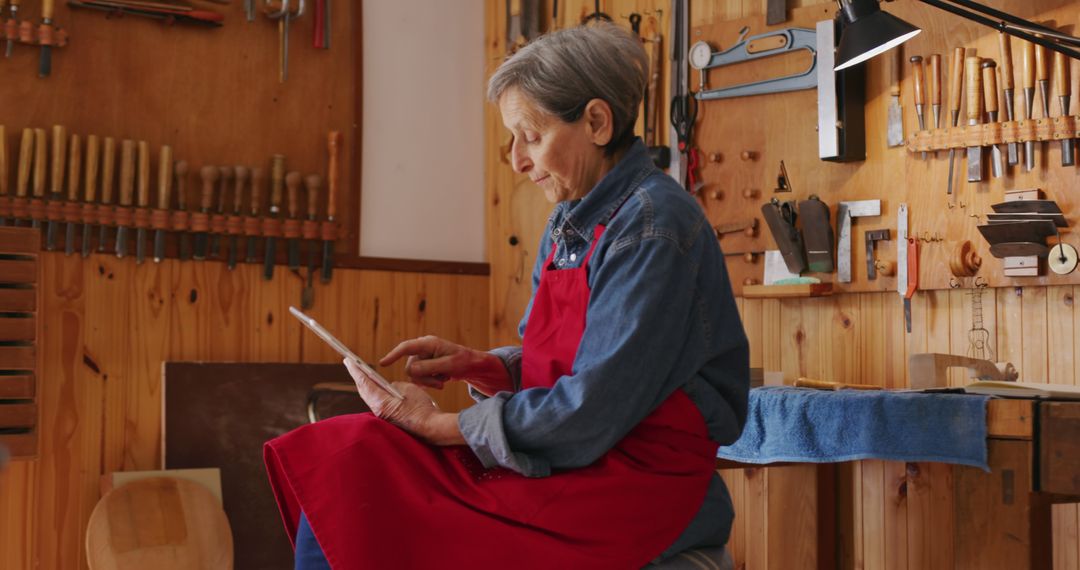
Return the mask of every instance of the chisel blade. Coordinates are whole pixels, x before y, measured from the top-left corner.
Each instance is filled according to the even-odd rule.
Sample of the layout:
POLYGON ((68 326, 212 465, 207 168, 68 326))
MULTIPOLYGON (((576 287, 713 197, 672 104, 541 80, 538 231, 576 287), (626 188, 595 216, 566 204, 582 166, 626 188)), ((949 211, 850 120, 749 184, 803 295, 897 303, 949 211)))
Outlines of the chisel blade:
POLYGON ((93 226, 90 224, 84 224, 82 233, 81 256, 84 258, 88 258, 91 252, 92 247, 91 244, 93 230, 93 226))
POLYGON ((54 251, 56 247, 56 243, 59 223, 55 221, 49 221, 47 225, 46 236, 46 251, 54 251))
POLYGON ((991 166, 992 176, 995 178, 999 178, 1003 176, 1004 163, 1001 149, 999 145, 991 145, 991 166))
POLYGON ((300 245, 298 239, 293 238, 288 240, 287 239, 288 262, 288 266, 290 270, 298 270, 300 266, 300 245))
POLYGON ((247 239, 245 263, 252 264, 258 263, 258 238, 254 236, 250 236, 247 239))
POLYGON ((227 266, 229 270, 233 270, 237 266, 238 250, 238 236, 232 235, 230 237, 230 241, 227 260, 227 266))
POLYGON ((39 77, 43 78, 51 76, 51 60, 52 50, 50 45, 42 45, 41 47, 39 63, 39 77))
POLYGON ((978 182, 982 181, 982 147, 969 147, 967 150, 967 160, 968 164, 967 173, 967 178, 968 182, 978 182))
POLYGON ((192 253, 191 238, 189 234, 185 232, 181 232, 179 238, 179 247, 178 256, 181 261, 189 261, 192 257, 192 253))
POLYGON ((954 168, 955 156, 955 149, 951 148, 948 155, 949 159, 948 160, 949 165, 948 174, 947 191, 947 195, 952 195, 953 191, 954 168))
POLYGON ((127 239, 128 227, 121 226, 117 228, 116 237, 115 252, 118 258, 124 258, 127 254, 127 239))
POLYGON ((894 95, 890 97, 887 115, 887 143, 889 147, 895 147, 903 145, 904 139, 902 121, 902 109, 900 104, 899 95, 894 95))
POLYGON ((69 256, 74 254, 75 247, 76 224, 72 222, 68 222, 66 225, 65 246, 65 255, 69 256))
POLYGON ((154 255, 153 259, 155 263, 159 263, 164 259, 165 249, 166 232, 160 229, 155 231, 154 242, 154 255))
POLYGON ((107 238, 108 240, 109 227, 105 225, 101 225, 99 228, 99 238, 97 248, 97 252, 104 253, 107 249, 107 238))
POLYGON ((332 277, 333 261, 333 242, 329 240, 324 240, 323 245, 323 260, 321 274, 320 278, 322 283, 329 283, 332 277))
POLYGON ((267 237, 266 242, 263 277, 266 280, 271 280, 273 277, 276 254, 276 241, 274 237, 267 237))
POLYGON ((136 230, 136 263, 141 264, 145 261, 146 255, 146 231, 143 227, 136 230))
POLYGON ((193 259, 202 261, 206 259, 207 251, 208 237, 205 232, 200 232, 195 234, 194 239, 194 248, 193 259))

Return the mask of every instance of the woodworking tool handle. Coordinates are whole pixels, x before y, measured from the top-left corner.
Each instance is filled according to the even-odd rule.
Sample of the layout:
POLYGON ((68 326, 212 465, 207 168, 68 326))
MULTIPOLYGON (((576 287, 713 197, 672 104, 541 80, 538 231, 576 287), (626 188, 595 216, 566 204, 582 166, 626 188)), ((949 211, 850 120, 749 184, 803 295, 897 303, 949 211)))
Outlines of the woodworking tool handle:
POLYGON ((996 63, 992 60, 987 59, 981 63, 982 71, 983 93, 985 103, 985 110, 988 115, 995 115, 998 111, 998 96, 996 72, 996 63))
POLYGON ((1044 82, 1049 80, 1047 63, 1046 58, 1046 48, 1040 44, 1030 44, 1033 46, 1034 54, 1034 59, 1035 77, 1038 82, 1044 82))
POLYGON ((942 102, 941 75, 941 56, 938 54, 933 54, 928 57, 929 67, 929 85, 931 104, 936 106, 940 106, 942 102))
POLYGON ((211 166, 204 166, 200 171, 202 183, 200 202, 200 210, 204 213, 208 212, 212 209, 214 187, 217 181, 219 173, 215 167, 211 166))
POLYGON ((84 196, 86 202, 91 203, 95 202, 97 197, 97 180, 99 172, 100 155, 99 157, 100 147, 99 138, 95 135, 89 135, 87 139, 86 166, 86 173, 84 196))
POLYGON ((961 107, 964 73, 965 47, 956 47, 950 65, 949 105, 951 116, 951 123, 953 127, 957 125, 961 107))
POLYGON ((262 168, 256 167, 251 170, 251 183, 250 212, 252 216, 258 216, 261 208, 261 195, 265 182, 262 168))
POLYGON ((277 154, 272 157, 271 178, 270 215, 276 218, 281 206, 285 175, 285 159, 284 155, 277 154))
POLYGON ((78 199, 81 168, 81 143, 79 135, 73 133, 70 138, 67 182, 68 186, 67 201, 75 201, 78 199))
POLYGON ((131 206, 134 191, 135 145, 134 141, 126 139, 121 142, 120 181, 119 204, 122 206, 131 206))
POLYGON ((914 85, 914 100, 916 105, 920 107, 925 104, 926 98, 924 87, 923 57, 916 55, 909 58, 912 66, 914 85))
MULTIPOLYGON (((1064 54, 1055 51, 1053 55, 1053 66, 1054 72, 1053 81, 1055 88, 1055 94, 1059 97, 1071 97, 1071 87, 1069 75, 1069 66, 1064 54)), ((1061 116, 1067 116, 1069 110, 1064 107, 1061 111, 1061 116)))
POLYGON ((157 208, 163 210, 169 209, 173 180, 173 152, 171 146, 163 145, 160 150, 159 161, 157 208))
POLYGON ((218 168, 220 186, 218 196, 218 200, 217 213, 221 214, 226 212, 228 186, 233 179, 234 173, 233 168, 222 166, 218 168))
POLYGON ((175 162, 173 169, 175 178, 175 191, 177 198, 177 202, 178 210, 187 211, 187 185, 188 163, 184 160, 179 160, 175 162))
POLYGON ((329 156, 328 175, 327 220, 333 220, 336 215, 336 202, 338 193, 339 177, 339 162, 342 143, 342 134, 338 131, 331 131, 328 136, 328 152, 329 156))
POLYGON ((297 217, 299 209, 299 195, 303 178, 299 172, 294 171, 288 173, 285 178, 287 193, 287 207, 288 217, 294 219, 297 217))
POLYGON ((51 174, 51 195, 56 198, 62 195, 63 188, 66 147, 66 128, 60 125, 53 125, 52 163, 51 174))
POLYGON ((47 135, 45 129, 36 127, 35 132, 35 149, 34 164, 33 187, 32 193, 35 198, 42 198, 44 195, 46 178, 47 158, 48 154, 47 143, 47 135))
MULTIPOLYGON (((1022 50, 1021 57, 1021 87, 1024 89, 1033 89, 1035 85, 1035 47, 1033 43, 1021 40, 1021 46, 1022 50)), ((1026 117, 1030 120, 1031 116, 1026 117)))
POLYGON ((893 56, 891 60, 889 93, 893 97, 899 97, 901 92, 900 86, 902 71, 902 50, 898 49, 892 49, 893 56))
POLYGON ((249 169, 241 165, 234 166, 234 176, 235 182, 233 206, 233 214, 238 215, 242 212, 243 204, 243 198, 249 177, 249 169))
POLYGON ((305 187, 307 195, 307 208, 306 212, 308 220, 316 220, 318 209, 318 197, 320 188, 322 184, 322 177, 316 174, 305 176, 305 187))
POLYGON ((27 194, 30 177, 32 161, 34 150, 34 131, 30 128, 24 128, 22 132, 17 176, 16 193, 17 197, 24 198, 27 194))
POLYGON ((1013 73, 1013 67, 1011 49, 1011 37, 1007 34, 1003 32, 999 34, 999 43, 1000 63, 1001 83, 1002 89, 1010 90, 1015 89, 1013 73))
POLYGON ((115 161, 115 140, 111 137, 104 138, 102 173, 102 187, 101 191, 103 204, 111 204, 113 200, 115 161))
POLYGON ((147 207, 150 202, 150 156, 148 142, 142 140, 138 142, 138 180, 137 203, 139 207, 147 207))
POLYGON ((981 121, 983 112, 982 103, 982 78, 980 70, 980 57, 966 57, 965 80, 967 84, 967 105, 966 114, 969 124, 977 124, 981 121))

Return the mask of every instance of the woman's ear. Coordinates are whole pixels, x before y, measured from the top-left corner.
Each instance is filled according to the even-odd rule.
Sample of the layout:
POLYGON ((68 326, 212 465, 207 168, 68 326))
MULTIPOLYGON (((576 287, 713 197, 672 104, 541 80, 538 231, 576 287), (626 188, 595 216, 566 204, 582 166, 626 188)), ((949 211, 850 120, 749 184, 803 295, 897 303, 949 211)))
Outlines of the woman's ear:
POLYGON ((611 109, 607 102, 601 99, 596 98, 589 101, 586 106, 583 117, 585 119, 589 134, 593 143, 598 146, 605 146, 610 143, 614 135, 613 114, 611 109))

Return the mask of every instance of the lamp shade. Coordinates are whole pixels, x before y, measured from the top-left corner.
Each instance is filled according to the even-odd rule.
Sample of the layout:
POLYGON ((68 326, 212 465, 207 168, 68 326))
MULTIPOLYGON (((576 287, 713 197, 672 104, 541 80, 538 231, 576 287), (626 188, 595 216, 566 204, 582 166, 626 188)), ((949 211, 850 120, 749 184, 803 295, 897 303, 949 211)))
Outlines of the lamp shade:
POLYGON ((838 46, 836 71, 838 71, 862 62, 898 45, 920 33, 920 29, 886 12, 880 10, 876 0, 853 0, 840 2, 843 22, 842 33, 838 46))

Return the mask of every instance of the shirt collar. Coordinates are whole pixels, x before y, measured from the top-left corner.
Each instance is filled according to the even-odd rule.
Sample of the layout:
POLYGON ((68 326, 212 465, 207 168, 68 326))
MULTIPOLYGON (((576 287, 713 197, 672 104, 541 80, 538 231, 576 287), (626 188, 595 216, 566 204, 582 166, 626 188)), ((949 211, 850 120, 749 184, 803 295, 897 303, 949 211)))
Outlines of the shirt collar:
POLYGON ((563 225, 569 225, 581 236, 590 239, 593 228, 600 223, 606 224, 639 184, 655 167, 642 140, 637 138, 620 161, 581 199, 560 204, 559 209, 563 217, 563 225))

